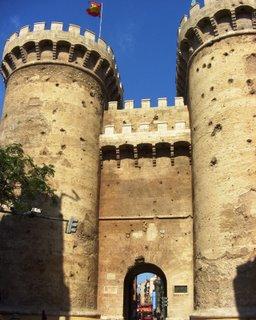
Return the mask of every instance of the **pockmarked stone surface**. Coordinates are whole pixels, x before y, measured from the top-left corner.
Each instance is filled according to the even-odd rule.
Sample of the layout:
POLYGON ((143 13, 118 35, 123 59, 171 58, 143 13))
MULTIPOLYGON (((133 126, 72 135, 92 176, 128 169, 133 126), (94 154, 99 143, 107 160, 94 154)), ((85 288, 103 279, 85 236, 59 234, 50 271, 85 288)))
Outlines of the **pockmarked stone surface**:
POLYGON ((53 23, 50 30, 44 30, 41 25, 35 24, 33 31, 23 28, 18 35, 13 35, 5 47, 2 71, 7 84, 0 138, 0 144, 21 143, 24 149, 38 164, 45 163, 53 164, 55 168, 55 176, 51 183, 58 197, 57 204, 36 203, 43 207, 45 214, 58 218, 68 219, 74 216, 80 221, 77 233, 73 235, 65 235, 65 224, 36 219, 29 221, 17 217, 7 216, 1 220, 1 287, 3 294, 0 302, 2 310, 21 312, 37 312, 44 309, 55 313, 61 311, 84 315, 96 314, 98 253, 98 229, 99 167, 99 140, 103 111, 109 99, 117 98, 121 93, 112 53, 104 43, 93 39, 93 34, 87 33, 83 36, 74 33, 71 25, 68 32, 62 31, 61 25, 53 23))
POLYGON ((66 224, 53 221, 24 218, 0 213, 0 319, 44 320, 77 319, 133 320, 135 305, 136 275, 149 271, 161 277, 168 303, 165 319, 179 320, 190 319, 256 319, 256 274, 255 269, 256 245, 256 184, 255 144, 256 62, 256 0, 206 0, 202 8, 197 1, 192 2, 189 15, 182 18, 178 34, 177 67, 177 96, 171 107, 166 98, 160 97, 155 105, 148 99, 142 99, 139 106, 132 100, 122 100, 123 91, 113 52, 107 44, 89 31, 81 32, 80 26, 70 25, 66 30, 60 22, 53 22, 48 31, 44 22, 37 23, 31 28, 27 26, 11 36, 5 45, 1 70, 6 86, 6 91, 3 114, 0 124, 0 143, 4 145, 15 142, 23 145, 24 149, 38 163, 54 164, 56 173, 51 182, 59 199, 54 204, 47 199, 36 199, 35 206, 51 217, 69 219, 75 216, 79 221, 77 233, 66 235, 66 224))
POLYGON ((255 230, 256 226, 255 213, 256 204, 255 181, 255 113, 255 51, 256 30, 255 19, 255 1, 208 1, 206 6, 200 10, 198 5, 192 9, 189 19, 183 19, 179 37, 179 51, 177 83, 179 93, 183 92, 189 107, 192 137, 193 159, 194 221, 195 275, 195 316, 211 317, 215 316, 224 317, 255 317, 256 312, 255 287, 255 230), (185 75, 187 86, 181 79, 185 75))

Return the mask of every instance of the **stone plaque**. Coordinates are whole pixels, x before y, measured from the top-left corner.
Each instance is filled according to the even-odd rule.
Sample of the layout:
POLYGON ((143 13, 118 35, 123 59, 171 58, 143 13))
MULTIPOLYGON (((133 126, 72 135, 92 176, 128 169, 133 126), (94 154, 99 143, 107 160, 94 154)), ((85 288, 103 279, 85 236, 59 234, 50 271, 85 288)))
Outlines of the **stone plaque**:
POLYGON ((104 294, 108 294, 117 295, 118 287, 116 286, 104 286, 104 294))
POLYGON ((107 273, 107 280, 115 280, 116 279, 116 275, 113 273, 107 273))

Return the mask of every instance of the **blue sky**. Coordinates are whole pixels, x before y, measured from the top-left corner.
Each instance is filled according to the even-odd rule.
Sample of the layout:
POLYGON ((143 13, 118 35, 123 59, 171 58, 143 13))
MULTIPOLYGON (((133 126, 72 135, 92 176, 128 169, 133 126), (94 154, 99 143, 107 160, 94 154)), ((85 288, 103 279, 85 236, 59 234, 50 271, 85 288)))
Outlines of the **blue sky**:
MULTIPOLYGON (((177 29, 182 16, 188 12, 191 0, 108 0, 103 0, 104 6, 102 36, 114 50, 119 70, 125 91, 124 99, 134 99, 137 106, 142 98, 151 98, 154 105, 158 97, 168 97, 169 105, 173 104, 175 93, 175 76, 177 29)), ((1 17, 0 22, 0 51, 2 52, 5 40, 14 32, 24 25, 31 25, 35 22, 46 21, 48 25, 52 21, 61 21, 65 24, 72 23, 80 25, 84 29, 89 29, 97 33, 98 31, 99 19, 88 16, 85 11, 88 6, 88 1, 74 0, 0 0, 1 17)), ((0 108, 3 102, 4 86, 0 81, 0 108)))
POLYGON ((137 277, 137 284, 141 284, 143 282, 148 279, 148 280, 152 278, 154 275, 153 273, 141 273, 143 274, 139 274, 137 277))

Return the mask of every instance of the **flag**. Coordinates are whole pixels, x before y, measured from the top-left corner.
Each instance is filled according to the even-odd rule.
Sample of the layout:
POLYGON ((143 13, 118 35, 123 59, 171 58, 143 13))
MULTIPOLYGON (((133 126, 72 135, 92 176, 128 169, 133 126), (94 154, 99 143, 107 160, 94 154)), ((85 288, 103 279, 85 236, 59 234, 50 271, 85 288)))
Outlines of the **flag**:
POLYGON ((90 1, 89 3, 90 5, 88 9, 86 10, 88 14, 94 17, 100 17, 101 15, 101 3, 96 2, 94 1, 90 1))

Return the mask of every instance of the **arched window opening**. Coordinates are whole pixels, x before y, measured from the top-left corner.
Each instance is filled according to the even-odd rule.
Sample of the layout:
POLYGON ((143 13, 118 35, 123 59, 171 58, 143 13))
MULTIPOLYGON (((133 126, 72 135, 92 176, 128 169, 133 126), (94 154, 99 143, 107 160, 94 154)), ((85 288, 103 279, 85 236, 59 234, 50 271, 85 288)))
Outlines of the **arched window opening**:
POLYGON ((107 70, 108 70, 110 66, 109 62, 105 59, 102 62, 102 63, 100 67, 97 71, 97 73, 100 77, 105 78, 107 70))
POLYGON ((163 143, 165 142, 156 144, 156 156, 157 158, 166 157, 170 158, 171 150, 170 151, 171 145, 168 143, 163 143))
POLYGON ((253 8, 249 6, 241 6, 235 9, 237 10, 235 11, 237 20, 237 27, 240 31, 241 30, 253 27, 252 26, 252 22, 253 8))
POLYGON ((198 22, 197 27, 198 25, 198 27, 204 35, 205 35, 205 36, 207 40, 208 36, 214 36, 214 31, 209 18, 207 17, 206 17, 202 19, 198 22))
POLYGON ((183 156, 190 157, 190 146, 189 142, 184 141, 180 141, 175 143, 174 144, 174 156, 176 157, 183 156))
POLYGON ((44 40, 40 42, 39 41, 39 46, 41 55, 41 59, 52 59, 53 53, 53 42, 50 40, 44 40))
POLYGON ((197 37, 193 28, 192 28, 188 30, 185 36, 187 38, 190 45, 194 50, 198 48, 200 45, 200 43, 198 37, 197 37))
POLYGON ((124 144, 119 147, 120 154, 120 158, 121 160, 126 159, 134 159, 134 149, 133 145, 128 144, 124 144))
POLYGON ((214 17, 215 17, 218 27, 219 34, 220 33, 227 32, 231 30, 232 30, 231 16, 231 12, 228 10, 222 10, 218 12, 217 12, 214 17))
MULTIPOLYGON (((2 72, 3 77, 6 79, 7 79, 11 70, 10 68, 9 71, 6 65, 6 63, 2 62, 1 66, 2 72)), ((3 105, 2 103, 1 105, 3 105)))
POLYGON ((27 42, 29 43, 25 43, 23 47, 25 50, 27 54, 27 59, 28 63, 30 61, 37 60, 37 58, 35 44, 34 42, 27 42))
POLYGON ((21 60, 22 59, 21 54, 21 52, 20 47, 16 47, 11 50, 13 51, 11 51, 14 56, 15 56, 16 60, 21 60))
POLYGON ((64 41, 61 41, 57 42, 57 59, 60 60, 64 61, 68 61, 70 48, 71 44, 68 42, 64 41))
POLYGON ((105 59, 104 58, 102 65, 101 69, 102 67, 102 72, 105 74, 109 68, 110 66, 109 62, 105 59))
POLYGON ((92 51, 90 55, 89 59, 86 66, 88 67, 86 68, 92 69, 94 68, 98 61, 100 57, 99 53, 95 52, 97 51, 92 51))
POLYGON ((152 144, 140 144, 137 146, 138 152, 138 158, 152 158, 152 144))
POLYGON ((7 54, 4 58, 5 61, 8 65, 11 70, 14 70, 15 69, 15 65, 12 60, 9 54, 7 54))
POLYGON ((167 308, 163 302, 163 301, 167 299, 167 281, 165 275, 161 269, 155 265, 150 263, 145 263, 144 260, 140 262, 136 262, 134 266, 129 269, 124 280, 124 304, 123 315, 125 320, 150 319, 160 320, 167 317, 167 308))
POLYGON ((84 46, 80 45, 75 45, 74 49, 74 53, 72 58, 72 62, 74 62, 78 64, 82 64, 83 62, 84 57, 86 52, 86 48, 84 46))
POLYGON ((102 154, 102 160, 105 161, 116 160, 116 147, 114 146, 105 146, 101 148, 102 154))

